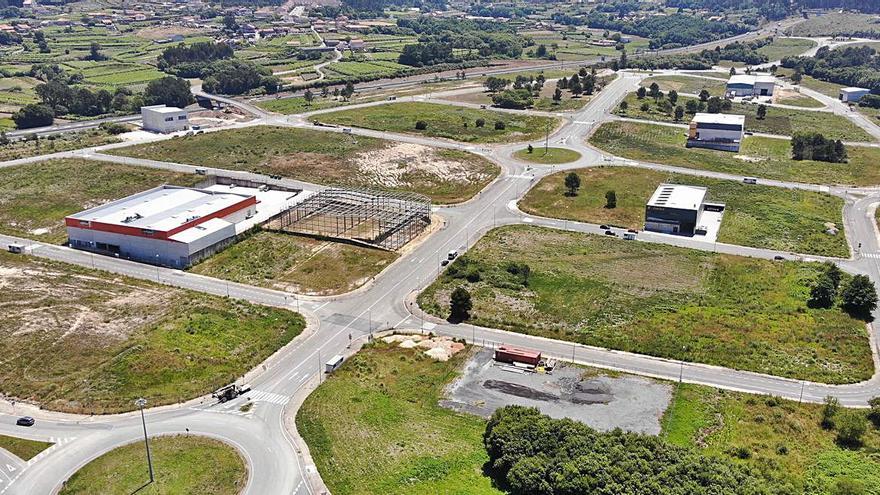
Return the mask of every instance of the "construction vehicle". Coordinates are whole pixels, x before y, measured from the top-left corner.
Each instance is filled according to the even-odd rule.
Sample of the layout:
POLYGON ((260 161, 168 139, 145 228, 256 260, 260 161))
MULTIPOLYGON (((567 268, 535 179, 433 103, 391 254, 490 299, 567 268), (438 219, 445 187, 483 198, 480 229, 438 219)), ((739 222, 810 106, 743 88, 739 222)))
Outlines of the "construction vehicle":
POLYGON ((236 384, 232 384, 220 388, 213 393, 212 397, 217 399, 219 403, 223 403, 233 399, 251 390, 249 385, 244 385, 240 386, 236 384))

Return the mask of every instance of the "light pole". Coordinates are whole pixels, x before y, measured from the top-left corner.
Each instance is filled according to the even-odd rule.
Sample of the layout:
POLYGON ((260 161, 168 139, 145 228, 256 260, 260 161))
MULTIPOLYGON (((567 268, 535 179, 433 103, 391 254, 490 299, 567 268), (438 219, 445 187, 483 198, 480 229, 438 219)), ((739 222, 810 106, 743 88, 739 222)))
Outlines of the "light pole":
POLYGON ((157 282, 160 282, 160 277, 159 262, 160 256, 158 253, 156 256, 157 261, 156 265, 157 275, 157 282))
POLYGON ((154 473, 152 463, 149 443, 145 421, 144 408, 147 402, 145 398, 140 398, 135 401, 135 403, 139 408, 141 412, 145 443, 149 470, 150 483, 154 483, 154 473))

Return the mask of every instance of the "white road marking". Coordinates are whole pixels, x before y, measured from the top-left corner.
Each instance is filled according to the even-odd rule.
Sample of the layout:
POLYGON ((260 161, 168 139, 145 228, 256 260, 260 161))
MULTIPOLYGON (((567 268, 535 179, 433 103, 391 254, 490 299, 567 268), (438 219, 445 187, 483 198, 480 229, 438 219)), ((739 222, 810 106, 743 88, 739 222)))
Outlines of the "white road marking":
POLYGON ((290 397, 279 394, 264 391, 260 391, 254 390, 249 393, 251 400, 255 402, 267 402, 276 404, 283 405, 287 403, 290 397))

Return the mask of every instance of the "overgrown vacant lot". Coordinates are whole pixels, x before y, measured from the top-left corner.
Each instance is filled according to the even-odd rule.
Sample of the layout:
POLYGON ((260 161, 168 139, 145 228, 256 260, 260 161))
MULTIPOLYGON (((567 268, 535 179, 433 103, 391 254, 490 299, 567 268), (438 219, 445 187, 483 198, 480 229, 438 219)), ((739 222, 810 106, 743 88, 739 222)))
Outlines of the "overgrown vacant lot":
POLYGON ((465 286, 473 296, 472 322, 480 325, 640 353, 778 375, 834 383, 856 382, 872 376, 873 366, 865 325, 837 309, 819 310, 807 308, 809 288, 823 268, 818 264, 768 261, 562 231, 515 225, 491 231, 420 295, 419 304, 429 312, 444 318, 449 316, 449 295, 454 287, 465 286), (527 263, 531 273, 524 286, 521 276, 510 273, 511 263, 527 263))
POLYGON ((215 255, 192 268, 192 272, 249 284, 310 294, 325 295, 344 293, 359 287, 396 259, 397 255, 391 252, 338 242, 321 241, 310 238, 275 232, 263 231, 236 244, 215 255))
POLYGON ((661 90, 665 93, 671 90, 675 90, 679 93, 699 94, 701 90, 706 89, 712 96, 723 96, 726 88, 726 80, 716 79, 714 74, 711 74, 706 77, 697 77, 682 75, 654 76, 644 79, 640 84, 641 86, 648 87, 653 83, 657 83, 661 90))
POLYGON ((142 442, 135 442, 113 450, 90 462, 72 476, 60 491, 61 495, 113 494, 126 495, 134 493, 146 495, 159 495, 181 493, 195 493, 207 495, 226 495, 238 493, 245 487, 248 474, 246 465, 240 454, 232 447, 214 439, 195 436, 163 436, 150 439, 150 447, 156 475, 155 483, 142 487, 149 479, 145 471, 144 446, 142 442))
POLYGON ((235 170, 245 170, 268 174, 277 174, 319 184, 367 187, 413 191, 425 194, 440 203, 453 203, 468 199, 481 189, 499 173, 499 167, 484 158, 463 151, 438 149, 409 143, 397 143, 371 138, 310 130, 267 126, 261 126, 178 138, 114 150, 119 155, 170 161, 235 170))
POLYGON ((726 203, 726 207, 718 239, 721 242, 801 253, 845 257, 849 254, 842 221, 843 199, 822 193, 755 185, 747 185, 739 182, 665 173, 651 170, 622 167, 607 167, 574 170, 580 176, 582 186, 577 196, 567 196, 564 181, 568 172, 561 172, 542 179, 521 201, 520 206, 526 212, 543 216, 640 229, 644 226, 645 204, 660 183, 674 183, 708 187, 708 200, 726 203), (617 199, 617 207, 612 209, 605 208, 605 192, 614 189, 617 199), (825 234, 825 222, 835 223, 841 230, 838 235, 825 234))
POLYGON ((812 40, 795 38, 787 38, 777 37, 769 44, 758 49, 759 53, 766 55, 771 62, 790 56, 795 56, 800 55, 816 46, 816 42, 812 40))
POLYGON ((4 316, 0 323, 0 390, 5 395, 34 401, 49 409, 85 413, 107 413, 134 409, 133 399, 146 396, 153 406, 177 402, 207 393, 233 380, 262 361, 301 332, 305 322, 299 314, 223 298, 194 293, 32 257, 22 257, 3 252, 0 256, 0 301, 4 316))
MULTIPOLYGON (((823 406, 725 391, 701 386, 685 384, 679 386, 672 404, 663 417, 663 437, 671 443, 699 449, 708 454, 735 460, 758 468, 779 486, 791 486, 790 493, 814 494, 859 493, 874 495, 880 494, 880 462, 875 454, 880 448, 880 430, 869 425, 861 449, 842 448, 835 441, 837 431, 824 429, 820 426, 823 406), (863 491, 842 492, 835 486, 844 480, 862 485, 863 491)), ((864 415, 864 409, 851 412, 864 415)))
POLYGON ((477 109, 432 103, 408 102, 380 105, 358 109, 344 110, 315 116, 322 122, 393 132, 412 133, 466 142, 485 143, 528 141, 542 137, 549 126, 551 132, 559 123, 558 119, 545 117, 477 109), (423 130, 416 129, 417 121, 422 121, 428 126, 423 130), (480 128, 476 125, 477 119, 483 119, 486 124, 480 128), (500 130, 495 128, 495 122, 502 122, 505 128, 500 130))
POLYGON ((716 171, 771 179, 788 180, 807 183, 857 185, 863 186, 880 184, 880 169, 876 165, 880 160, 880 150, 866 147, 849 146, 847 150, 849 158, 847 163, 830 163, 807 160, 797 161, 791 159, 790 141, 785 140, 750 136, 744 140, 740 153, 733 153, 685 147, 686 130, 657 125, 628 122, 610 122, 602 125, 590 138, 590 143, 610 153, 626 158, 696 169, 716 171))
POLYGON ((433 361, 418 349, 402 349, 378 342, 358 352, 307 398, 297 415, 296 427, 307 443, 323 480, 333 494, 463 494, 492 495, 500 493, 482 473, 482 467, 488 458, 481 442, 486 423, 482 418, 457 413, 439 406, 444 387, 452 381, 466 356, 461 352, 445 363, 433 361))
MULTIPOLYGON (((765 119, 757 119, 757 104, 734 103, 731 109, 722 113, 746 115, 746 131, 789 136, 799 132, 820 132, 827 138, 847 141, 864 142, 875 141, 866 132, 844 117, 828 112, 792 109, 775 107, 768 107, 765 119)), ((654 98, 646 97, 640 100, 632 93, 626 97, 628 108, 625 113, 619 109, 615 112, 620 116, 665 122, 675 122, 673 114, 662 111, 654 98), (650 108, 645 112, 641 108, 646 102, 650 108)), ((698 101, 698 98, 680 96, 675 104, 685 107, 687 101, 692 100, 698 101)), ((680 123, 686 123, 692 118, 692 114, 686 114, 680 123)))
POLYGON ((181 185, 194 185, 198 176, 154 169, 75 159, 64 159, 0 168, 0 233, 26 237, 52 243, 61 243, 67 238, 63 220, 65 216, 166 183, 181 185))
POLYGON ((0 161, 13 160, 33 156, 103 145, 118 142, 119 138, 99 130, 94 130, 65 134, 61 134, 47 138, 41 138, 36 141, 16 141, 0 147, 0 161))

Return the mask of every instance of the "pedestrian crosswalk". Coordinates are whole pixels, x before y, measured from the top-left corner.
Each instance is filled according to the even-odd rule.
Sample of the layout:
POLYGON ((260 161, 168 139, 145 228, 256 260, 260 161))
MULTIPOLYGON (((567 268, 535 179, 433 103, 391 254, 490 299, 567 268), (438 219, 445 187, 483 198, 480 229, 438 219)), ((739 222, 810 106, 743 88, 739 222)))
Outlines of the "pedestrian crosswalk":
POLYGON ((267 402, 275 404, 283 405, 287 403, 289 399, 289 397, 279 394, 263 391, 253 390, 247 394, 250 399, 255 402, 267 402))
POLYGON ((880 253, 862 253, 862 257, 874 259, 880 259, 880 253))

